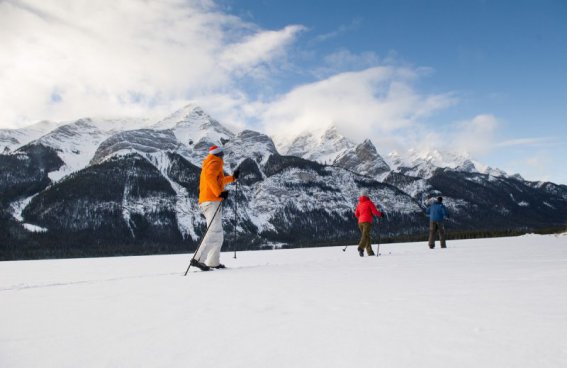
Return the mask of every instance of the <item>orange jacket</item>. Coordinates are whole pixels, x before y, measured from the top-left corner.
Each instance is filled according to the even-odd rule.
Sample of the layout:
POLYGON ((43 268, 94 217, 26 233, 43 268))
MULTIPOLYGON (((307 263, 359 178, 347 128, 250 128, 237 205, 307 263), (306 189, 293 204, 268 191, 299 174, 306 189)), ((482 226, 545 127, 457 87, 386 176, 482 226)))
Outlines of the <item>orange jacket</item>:
POLYGON ((209 153, 203 162, 200 178, 200 184, 199 203, 214 201, 212 202, 221 201, 220 195, 224 190, 225 185, 234 181, 233 176, 224 176, 223 165, 224 164, 223 159, 209 153))

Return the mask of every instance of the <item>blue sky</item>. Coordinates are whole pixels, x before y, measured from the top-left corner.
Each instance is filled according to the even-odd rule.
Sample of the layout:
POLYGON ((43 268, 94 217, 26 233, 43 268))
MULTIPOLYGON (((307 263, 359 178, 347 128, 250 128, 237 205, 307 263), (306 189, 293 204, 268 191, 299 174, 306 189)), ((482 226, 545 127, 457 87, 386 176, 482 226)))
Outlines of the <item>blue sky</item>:
MULTIPOLYGON (((478 114, 493 114, 499 121, 499 128, 494 132, 497 146, 481 157, 492 165, 517 171, 533 178, 543 176, 567 184, 567 167, 563 162, 567 152, 567 2, 542 0, 497 1, 479 0, 452 1, 387 0, 379 1, 335 1, 227 0, 220 2, 232 13, 266 28, 276 28, 291 24, 302 24, 309 29, 299 43, 304 52, 310 51, 317 56, 296 61, 314 68, 319 58, 339 50, 348 50, 354 54, 374 53, 380 61, 391 56, 398 62, 432 69, 431 74, 419 82, 417 88, 426 93, 454 92, 460 101, 428 118, 426 123, 433 129, 441 129, 445 126, 478 114)), ((296 75, 290 84, 309 80, 309 76, 296 75)), ((353 70, 367 65, 350 65, 353 70)))
POLYGON ((142 116, 160 118, 190 101, 198 103, 221 122, 236 129, 251 128, 279 136, 292 136, 304 130, 324 128, 332 123, 356 142, 370 137, 384 156, 393 151, 438 149, 468 153, 477 160, 533 180, 549 180, 567 184, 567 107, 567 2, 559 0, 507 1, 471 0, 449 1, 404 0, 363 1, 199 0, 164 0, 159 2, 75 0, 71 8, 62 0, 0 0, 0 42, 3 46, 0 63, 0 127, 20 127, 41 119, 70 120, 85 116, 108 115, 142 116))

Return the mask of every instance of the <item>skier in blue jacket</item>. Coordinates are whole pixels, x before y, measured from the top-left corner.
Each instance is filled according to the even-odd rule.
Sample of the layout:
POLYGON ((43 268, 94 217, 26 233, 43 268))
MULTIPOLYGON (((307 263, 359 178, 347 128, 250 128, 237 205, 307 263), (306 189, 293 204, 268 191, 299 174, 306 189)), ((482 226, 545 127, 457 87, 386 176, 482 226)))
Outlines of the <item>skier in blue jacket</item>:
POLYGON ((448 217, 447 208, 442 204, 443 198, 439 196, 426 210, 426 215, 430 218, 429 235, 429 245, 430 249, 435 249, 435 239, 438 231, 441 245, 441 248, 446 248, 444 221, 445 217, 448 217))

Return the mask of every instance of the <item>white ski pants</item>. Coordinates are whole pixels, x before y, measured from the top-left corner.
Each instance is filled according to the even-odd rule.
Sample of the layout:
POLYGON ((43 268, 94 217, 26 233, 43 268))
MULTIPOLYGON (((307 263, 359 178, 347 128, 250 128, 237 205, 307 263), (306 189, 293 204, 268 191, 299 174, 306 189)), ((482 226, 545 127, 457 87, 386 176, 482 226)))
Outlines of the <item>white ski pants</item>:
POLYGON ((207 226, 209 228, 195 257, 197 261, 204 263, 208 266, 215 267, 220 264, 220 253, 224 238, 223 239, 222 216, 222 209, 221 202, 202 202, 199 206, 206 219, 207 226))

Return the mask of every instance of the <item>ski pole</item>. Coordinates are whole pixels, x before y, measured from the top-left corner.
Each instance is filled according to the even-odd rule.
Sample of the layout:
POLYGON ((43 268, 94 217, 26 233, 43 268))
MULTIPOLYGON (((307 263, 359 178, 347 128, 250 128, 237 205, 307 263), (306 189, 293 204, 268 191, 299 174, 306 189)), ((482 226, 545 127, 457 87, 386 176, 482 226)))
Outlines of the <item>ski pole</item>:
POLYGON ((234 224, 234 259, 238 258, 237 257, 236 253, 237 249, 237 244, 236 240, 237 230, 238 219, 237 212, 237 205, 238 185, 238 181, 236 181, 234 204, 234 213, 235 217, 234 224))
POLYGON ((380 256, 380 241, 381 241, 380 237, 381 223, 381 219, 379 218, 377 222, 378 226, 378 235, 377 240, 378 240, 376 256, 380 256))
POLYGON ((184 275, 185 276, 187 275, 191 265, 191 263, 195 257, 203 242, 219 210, 222 206, 222 202, 220 202, 212 218, 210 223, 209 223, 201 240, 192 257, 190 262, 184 275))

